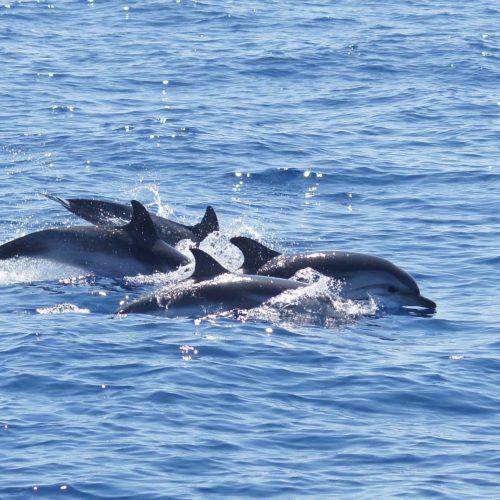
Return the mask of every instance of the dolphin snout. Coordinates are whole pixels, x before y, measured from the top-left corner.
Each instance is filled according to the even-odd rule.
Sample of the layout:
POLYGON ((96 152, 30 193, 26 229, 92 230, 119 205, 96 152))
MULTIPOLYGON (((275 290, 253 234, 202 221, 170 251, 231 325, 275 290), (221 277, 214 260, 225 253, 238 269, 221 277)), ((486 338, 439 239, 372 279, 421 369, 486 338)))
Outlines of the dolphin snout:
POLYGON ((437 306, 435 302, 421 295, 414 295, 405 297, 406 301, 405 306, 410 306, 419 307, 430 310, 436 310, 437 306))

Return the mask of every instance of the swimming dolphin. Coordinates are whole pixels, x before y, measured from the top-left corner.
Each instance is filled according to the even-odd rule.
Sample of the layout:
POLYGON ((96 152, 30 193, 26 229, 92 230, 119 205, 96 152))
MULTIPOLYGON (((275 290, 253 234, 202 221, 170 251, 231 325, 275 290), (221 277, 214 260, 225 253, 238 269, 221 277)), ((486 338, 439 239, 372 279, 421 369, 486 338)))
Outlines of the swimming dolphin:
POLYGON ((167 287, 142 297, 124 306, 116 312, 120 315, 131 313, 165 314, 171 317, 183 316, 194 317, 210 313, 228 311, 235 309, 249 309, 262 305, 265 301, 286 291, 306 287, 306 284, 295 281, 264 276, 238 275, 227 270, 208 254, 196 248, 191 249, 195 259, 195 270, 189 280, 176 285, 167 287))
POLYGON ((349 252, 324 252, 304 253, 292 255, 281 254, 250 238, 238 236, 230 239, 231 243, 238 247, 244 255, 243 272, 260 275, 271 276, 287 279, 292 277, 298 271, 305 268, 311 268, 325 275, 343 283, 340 294, 348 299, 361 300, 372 298, 381 305, 385 305, 389 308, 398 307, 414 307, 432 310, 436 309, 436 303, 422 296, 415 280, 406 272, 387 260, 378 257, 365 254, 349 252))
MULTIPOLYGON (((42 193, 48 198, 59 203, 71 212, 93 224, 101 226, 112 226, 130 221, 132 214, 132 208, 127 205, 108 201, 91 199, 75 198, 64 199, 47 193, 42 193)), ((211 232, 220 230, 216 214, 212 207, 208 205, 205 214, 200 223, 190 226, 184 225, 150 213, 151 218, 158 234, 159 238, 172 245, 174 245, 183 239, 189 239, 197 243, 201 242, 211 232)))
POLYGON ((71 265, 101 276, 120 277, 140 274, 149 274, 157 271, 168 272, 190 262, 184 255, 159 238, 150 215, 142 204, 137 201, 132 201, 132 220, 124 226, 107 227, 89 226, 75 226, 47 229, 26 235, 6 243, 0 246, 0 260, 21 257, 40 258, 71 265))

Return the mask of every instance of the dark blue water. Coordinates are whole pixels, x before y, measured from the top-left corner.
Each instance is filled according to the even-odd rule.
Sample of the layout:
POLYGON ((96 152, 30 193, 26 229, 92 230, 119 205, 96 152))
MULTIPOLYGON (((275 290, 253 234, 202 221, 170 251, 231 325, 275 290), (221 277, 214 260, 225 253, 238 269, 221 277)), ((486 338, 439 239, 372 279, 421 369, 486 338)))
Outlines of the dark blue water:
POLYGON ((249 498, 253 497, 376 498, 388 497, 493 498, 500 496, 500 466, 499 165, 499 8, 495 1, 260 2, 150 1, 2 1, 0 17, 0 242, 43 228, 81 222, 39 193, 47 191, 63 196, 94 196, 126 201, 135 197, 182 223, 198 223, 207 204, 216 207, 222 232, 206 245, 227 262, 237 262, 239 254, 227 248, 227 236, 245 233, 286 251, 330 249, 358 251, 382 256, 408 270, 438 306, 435 316, 421 317, 342 311, 338 322, 327 323, 276 320, 216 318, 200 320, 137 316, 115 319, 111 314, 127 296, 135 296, 150 285, 80 277, 69 269, 34 261, 0 266, 0 498, 249 498))

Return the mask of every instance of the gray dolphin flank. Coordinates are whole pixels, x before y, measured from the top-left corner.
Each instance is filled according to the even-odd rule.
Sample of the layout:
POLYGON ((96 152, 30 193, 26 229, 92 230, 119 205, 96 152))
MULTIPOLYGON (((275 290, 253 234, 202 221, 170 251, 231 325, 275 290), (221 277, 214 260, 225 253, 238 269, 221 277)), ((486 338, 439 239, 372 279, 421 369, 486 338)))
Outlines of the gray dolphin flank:
POLYGON ((41 258, 78 267, 87 272, 102 276, 117 277, 130 276, 138 274, 150 274, 156 271, 164 272, 171 271, 188 263, 188 258, 158 237, 153 221, 144 206, 137 201, 131 201, 132 217, 130 222, 123 226, 108 227, 86 226, 73 226, 43 230, 15 239, 0 246, 0 260, 21 257, 41 258))
MULTIPOLYGON (((132 216, 132 208, 128 205, 103 200, 80 198, 70 198, 66 199, 46 193, 42 193, 48 198, 59 203, 69 211, 93 224, 101 226, 113 226, 130 221, 132 216)), ((201 242, 210 233, 219 230, 218 220, 214 209, 209 205, 206 210, 205 214, 200 223, 190 226, 184 225, 150 213, 150 216, 156 229, 159 238, 172 245, 174 245, 184 239, 189 239, 197 243, 201 242)))
POLYGON ((289 279, 298 271, 305 268, 311 268, 327 276, 343 283, 341 294, 347 298, 358 300, 373 298, 378 302, 389 307, 414 307, 432 310, 436 309, 436 303, 422 296, 417 284, 410 274, 385 259, 365 254, 349 252, 317 252, 292 255, 281 254, 270 249, 256 241, 245 237, 235 237, 230 239, 231 243, 238 247, 244 255, 243 272, 254 273, 258 275, 272 276, 289 279))
POLYGON ((305 287, 305 284, 295 281, 264 276, 238 275, 227 270, 208 254, 196 248, 190 249, 195 258, 195 270, 190 280, 165 288, 142 297, 126 305, 117 311, 120 316, 131 313, 164 314, 171 317, 183 316, 194 317, 210 313, 228 311, 235 309, 248 309, 260 306, 266 301, 287 291, 305 287))

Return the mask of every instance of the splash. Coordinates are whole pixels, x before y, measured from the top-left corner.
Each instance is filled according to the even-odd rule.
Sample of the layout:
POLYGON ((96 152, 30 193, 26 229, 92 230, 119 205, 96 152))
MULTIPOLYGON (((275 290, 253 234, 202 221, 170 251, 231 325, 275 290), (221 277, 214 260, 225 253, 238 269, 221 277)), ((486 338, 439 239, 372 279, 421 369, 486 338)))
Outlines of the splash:
POLYGON ((145 185, 141 185, 135 188, 131 191, 131 195, 135 198, 142 198, 141 194, 145 192, 153 196, 153 202, 146 204, 147 208, 154 206, 158 207, 157 208, 157 215, 161 217, 167 218, 171 217, 173 213, 173 209, 167 205, 162 203, 159 189, 157 185, 151 184, 147 184, 145 185))
POLYGON ((261 306, 248 312, 248 317, 253 319, 262 320, 284 326, 292 326, 315 325, 327 327, 336 327, 354 322, 364 316, 372 316, 376 314, 378 309, 375 301, 355 301, 343 298, 340 294, 341 290, 341 284, 329 278, 319 275, 313 283, 306 287, 287 291, 267 301, 261 306))
POLYGON ((73 284, 76 282, 81 282, 83 278, 81 269, 71 266, 42 259, 20 258, 0 261, 0 285, 7 285, 17 283, 30 283, 36 281, 59 281, 64 284, 65 282, 73 284))
POLYGON ((194 265, 190 263, 175 271, 164 273, 159 272, 148 275, 139 274, 134 276, 127 276, 123 278, 125 285, 133 286, 150 285, 160 287, 166 287, 174 285, 189 278, 194 269, 194 265))
POLYGON ((199 248, 212 256, 226 268, 231 271, 237 271, 241 266, 243 262, 242 254, 235 246, 231 244, 229 240, 232 236, 229 236, 220 232, 213 232, 206 237, 200 244, 199 248))

